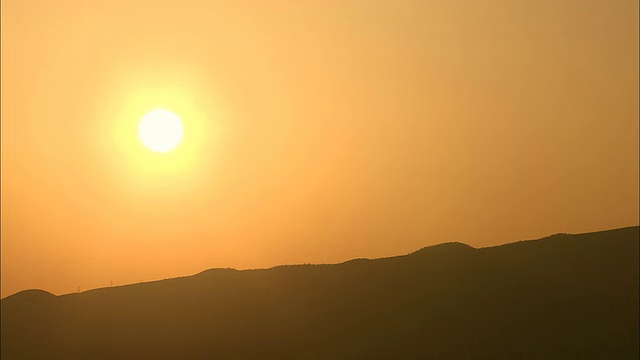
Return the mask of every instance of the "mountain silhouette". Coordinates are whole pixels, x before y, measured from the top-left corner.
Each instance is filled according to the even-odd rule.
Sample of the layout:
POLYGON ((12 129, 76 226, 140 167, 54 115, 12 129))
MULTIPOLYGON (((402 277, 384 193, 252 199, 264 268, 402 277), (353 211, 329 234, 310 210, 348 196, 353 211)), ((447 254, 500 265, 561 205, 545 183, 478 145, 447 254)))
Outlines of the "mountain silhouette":
POLYGON ((626 228, 578 235, 560 234, 541 239, 478 249, 459 243, 449 243, 428 247, 407 255, 373 260, 357 259, 334 265, 292 265, 256 270, 211 269, 192 276, 57 296, 38 290, 23 291, 2 300, 1 359, 639 359, 639 308, 638 261, 639 227, 626 228))

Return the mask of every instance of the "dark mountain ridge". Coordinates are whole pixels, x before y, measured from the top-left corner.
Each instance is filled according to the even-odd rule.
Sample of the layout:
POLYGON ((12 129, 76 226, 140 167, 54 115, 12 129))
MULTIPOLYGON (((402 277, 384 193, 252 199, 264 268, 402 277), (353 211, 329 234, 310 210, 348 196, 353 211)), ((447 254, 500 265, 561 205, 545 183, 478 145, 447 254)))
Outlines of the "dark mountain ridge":
POLYGON ((460 243, 447 243, 425 248, 407 255, 373 260, 357 259, 334 265, 291 265, 257 270, 211 269, 192 276, 57 296, 38 290, 29 290, 1 299, 2 315, 1 355, 3 359, 70 359, 74 358, 163 359, 181 358, 198 359, 368 358, 437 359, 635 359, 639 358, 638 259, 639 227, 626 228, 578 235, 560 234, 541 239, 479 249, 460 243))

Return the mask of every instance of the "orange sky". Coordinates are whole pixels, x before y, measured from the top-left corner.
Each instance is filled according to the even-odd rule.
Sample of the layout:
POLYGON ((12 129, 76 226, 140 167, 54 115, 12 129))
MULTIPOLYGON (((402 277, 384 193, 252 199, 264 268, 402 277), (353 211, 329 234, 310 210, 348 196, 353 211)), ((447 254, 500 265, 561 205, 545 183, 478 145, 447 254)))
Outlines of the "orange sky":
POLYGON ((348 1, 158 1, 2 0, 2 297, 30 287, 59 293, 187 275, 212 267, 256 268, 288 263, 340 262, 351 258, 392 256, 446 241, 461 241, 477 247, 540 237, 559 232, 582 232, 638 225, 638 2, 629 0, 348 1), (137 137, 137 125, 144 113, 157 108, 167 108, 181 116, 186 133, 181 146, 161 155, 144 148, 137 137))

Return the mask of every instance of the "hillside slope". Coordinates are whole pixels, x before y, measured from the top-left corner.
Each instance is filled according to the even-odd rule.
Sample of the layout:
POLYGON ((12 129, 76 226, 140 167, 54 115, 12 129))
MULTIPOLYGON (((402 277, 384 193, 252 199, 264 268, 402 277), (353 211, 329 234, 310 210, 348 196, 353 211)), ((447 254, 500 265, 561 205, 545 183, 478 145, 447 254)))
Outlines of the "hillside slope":
POLYGON ((495 247, 476 249, 460 243, 448 243, 426 248, 405 256, 372 260, 360 259, 334 265, 308 265, 282 266, 264 270, 212 269, 193 276, 57 296, 33 289, 2 299, 1 359, 72 359, 77 358, 106 359, 285 359, 371 359, 375 358, 420 359, 639 359, 639 334, 638 259, 639 227, 621 229, 578 235, 559 235, 495 247))

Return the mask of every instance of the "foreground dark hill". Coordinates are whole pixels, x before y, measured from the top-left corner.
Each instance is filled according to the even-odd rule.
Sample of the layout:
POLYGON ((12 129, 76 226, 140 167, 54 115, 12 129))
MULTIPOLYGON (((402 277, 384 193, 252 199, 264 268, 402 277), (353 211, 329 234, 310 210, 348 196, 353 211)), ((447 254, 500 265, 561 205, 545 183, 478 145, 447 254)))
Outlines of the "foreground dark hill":
POLYGON ((194 276, 59 296, 36 290, 22 292, 2 300, 2 359, 285 359, 364 359, 639 359, 638 227, 579 235, 556 235, 536 241, 526 241, 490 248, 475 249, 460 243, 449 243, 426 248, 405 256, 373 260, 355 260, 335 265, 282 266, 266 270, 209 270, 194 276))

